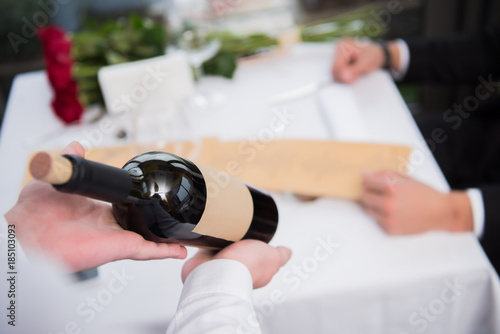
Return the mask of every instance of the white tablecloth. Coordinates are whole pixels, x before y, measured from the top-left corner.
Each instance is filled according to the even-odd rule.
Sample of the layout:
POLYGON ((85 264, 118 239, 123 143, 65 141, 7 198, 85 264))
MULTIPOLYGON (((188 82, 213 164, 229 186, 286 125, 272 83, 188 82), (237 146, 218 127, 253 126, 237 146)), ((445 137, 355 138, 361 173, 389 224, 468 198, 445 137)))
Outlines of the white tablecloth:
MULTIPOLYGON (((500 333, 498 302, 500 298, 498 279, 474 236, 469 233, 456 234, 436 232, 413 236, 389 237, 353 202, 325 197, 311 202, 301 202, 289 194, 273 194, 279 207, 280 224, 272 245, 285 245, 294 249, 291 260, 266 287, 255 291, 255 307, 265 333, 500 333)), ((328 77, 333 47, 313 44, 296 46, 286 55, 241 66, 232 81, 218 78, 206 78, 200 84, 200 91, 221 97, 208 110, 190 110, 188 131, 163 140, 213 136, 223 139, 258 139, 282 107, 292 116, 287 125, 272 132, 274 138, 358 140, 411 145, 414 149, 408 172, 414 177, 440 190, 446 191, 448 187, 431 154, 424 144, 408 110, 387 73, 376 72, 349 86, 334 84, 326 87, 332 94, 319 93, 275 107, 269 105, 269 97, 295 90, 328 77), (338 132, 339 125, 353 128, 351 138, 348 131, 338 132), (344 110, 355 110, 357 117, 345 117, 344 110)), ((72 287, 64 287, 58 278, 40 268, 23 264, 19 270, 19 303, 18 322, 22 325, 35 321, 47 323, 49 332, 64 332, 68 323, 91 333, 163 333, 173 315, 181 289, 180 272, 183 261, 164 260, 145 262, 121 261, 101 266, 98 279, 77 284, 75 292, 72 287), (109 283, 124 274, 123 289, 109 296, 109 283), (90 307, 89 300, 108 297, 96 310, 90 307)), ((55 118, 49 107, 51 92, 44 74, 37 72, 17 76, 9 100, 0 139, 1 213, 5 213, 15 202, 23 181, 29 154, 38 149, 61 147, 71 140, 88 140, 98 125, 66 128, 55 118)), ((0 265, 6 273, 5 225, 1 224, 2 239, 0 265)), ((99 145, 114 144, 118 141, 112 135, 99 138, 99 145)), ((5 310, 7 300, 3 289, 0 306, 5 310)), ((7 325, 4 316, 0 326, 7 325)))

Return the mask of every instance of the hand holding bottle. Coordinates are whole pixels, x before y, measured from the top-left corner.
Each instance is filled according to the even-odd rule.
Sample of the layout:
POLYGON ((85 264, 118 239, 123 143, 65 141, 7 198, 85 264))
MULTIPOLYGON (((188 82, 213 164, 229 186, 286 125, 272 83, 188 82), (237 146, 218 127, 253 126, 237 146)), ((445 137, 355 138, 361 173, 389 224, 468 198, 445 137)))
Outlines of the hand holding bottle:
POLYGON ((143 153, 129 160, 123 167, 119 168, 88 160, 76 155, 66 155, 52 156, 46 152, 38 152, 30 161, 30 171, 35 179, 51 184, 57 190, 64 193, 77 194, 111 203, 113 214, 120 226, 127 230, 136 232, 147 240, 161 243, 176 244, 220 249, 242 239, 255 239, 268 242, 275 233, 278 221, 277 207, 273 199, 267 194, 241 182, 228 174, 195 164, 188 160, 167 152, 153 151, 143 153))
MULTIPOLYGON (((93 268, 108 262, 124 259, 144 260, 170 258, 185 258, 187 253, 185 248, 175 244, 157 243, 145 240, 141 235, 130 231, 125 231, 117 224, 110 205, 77 195, 61 193, 57 191, 49 184, 38 181, 31 181, 22 191, 16 204, 5 216, 8 224, 15 224, 17 237, 26 253, 44 253, 60 261, 72 270, 77 271, 93 268)), ((74 142, 64 149, 63 154, 72 154, 84 157, 84 148, 78 143, 74 142)))
POLYGON ((253 288, 259 288, 268 284, 272 278, 278 271, 290 258, 292 253, 290 249, 282 246, 274 247, 261 241, 248 239, 239 241, 230 245, 216 253, 205 249, 200 250, 184 264, 182 271, 182 280, 184 281, 195 268, 204 263, 211 260, 224 259, 236 260, 244 265, 249 269, 253 282, 253 288))

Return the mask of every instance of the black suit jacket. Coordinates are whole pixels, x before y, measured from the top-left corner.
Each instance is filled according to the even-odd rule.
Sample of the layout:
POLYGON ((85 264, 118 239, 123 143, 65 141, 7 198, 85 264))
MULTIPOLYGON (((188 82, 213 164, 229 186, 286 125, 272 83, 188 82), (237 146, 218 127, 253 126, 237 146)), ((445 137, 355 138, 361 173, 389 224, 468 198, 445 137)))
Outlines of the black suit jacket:
MULTIPOLYGON (((500 70, 500 27, 484 29, 479 32, 460 35, 442 39, 416 39, 407 41, 410 53, 410 63, 404 82, 439 83, 453 85, 464 83, 479 85, 481 76, 486 82, 493 81, 492 87, 496 90, 493 94, 498 94, 500 90, 499 84, 500 70)), ((500 183, 492 184, 478 184, 473 186, 478 187, 482 192, 485 211, 485 228, 481 242, 495 268, 500 272, 500 183)), ((500 108, 496 111, 500 116, 500 108)), ((475 149, 482 149, 480 145, 475 149)), ((497 150, 496 155, 500 154, 497 150)))
POLYGON ((479 75, 487 78, 490 74, 497 78, 500 76, 500 27, 495 28, 489 28, 479 32, 459 35, 448 38, 438 39, 410 39, 407 41, 410 52, 410 64, 406 75, 404 81, 453 84, 462 83, 477 83, 479 75))

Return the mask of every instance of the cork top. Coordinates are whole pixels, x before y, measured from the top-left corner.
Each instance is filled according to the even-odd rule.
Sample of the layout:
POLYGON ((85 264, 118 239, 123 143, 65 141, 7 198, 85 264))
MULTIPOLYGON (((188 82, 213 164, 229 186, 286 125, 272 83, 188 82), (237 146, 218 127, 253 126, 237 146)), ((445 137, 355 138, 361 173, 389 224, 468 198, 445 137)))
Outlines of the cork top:
POLYGON ((66 183, 70 180, 73 173, 73 164, 66 158, 59 155, 53 156, 46 152, 37 152, 30 161, 29 169, 31 174, 35 179, 55 185, 61 185, 66 183))

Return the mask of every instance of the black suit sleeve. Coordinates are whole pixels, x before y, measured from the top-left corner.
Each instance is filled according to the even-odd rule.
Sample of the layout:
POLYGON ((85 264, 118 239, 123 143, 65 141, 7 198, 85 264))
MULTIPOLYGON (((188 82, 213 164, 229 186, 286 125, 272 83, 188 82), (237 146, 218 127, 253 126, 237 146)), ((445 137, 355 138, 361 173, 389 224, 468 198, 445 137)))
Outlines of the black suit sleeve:
POLYGON ((500 241, 499 243, 500 235, 500 185, 491 185, 478 188, 482 191, 482 193, 485 215, 485 224, 482 238, 480 240, 483 247, 494 267, 498 270, 500 269, 500 241))
MULTIPOLYGON (((438 83, 454 85, 461 83, 479 85, 481 76, 486 82, 496 81, 486 88, 493 93, 493 89, 498 90, 498 79, 500 75, 500 27, 486 29, 476 33, 465 34, 441 39, 416 39, 407 41, 410 53, 410 64, 404 82, 438 83)), ((488 124, 493 124, 493 120, 484 119, 479 129, 484 129, 484 133, 491 133, 496 135, 487 137, 467 130, 473 129, 473 117, 471 117, 448 136, 462 139, 454 142, 455 146, 447 149, 451 142, 446 146, 440 145, 445 154, 440 156, 444 159, 453 152, 461 152, 467 159, 450 160, 450 164, 453 168, 443 169, 449 172, 447 176, 449 182, 455 176, 462 176, 465 167, 481 164, 491 167, 478 169, 481 175, 473 174, 484 180, 477 183, 489 182, 489 185, 479 187, 482 193, 485 216, 485 223, 483 235, 480 242, 493 265, 500 273, 500 188, 497 164, 491 159, 483 159, 475 154, 470 154, 471 150, 485 155, 488 147, 497 151, 498 147, 492 139, 498 139, 498 130, 488 131, 488 124), (481 141, 483 137, 490 139, 481 141), (471 164, 467 162, 473 158, 471 164), (491 180, 485 180, 491 176, 491 180)), ((442 115, 438 115, 442 119, 433 125, 432 129, 447 125, 442 115)), ((437 150, 435 154, 438 161, 440 157, 437 150)), ((440 163, 442 169, 448 165, 440 163)), ((495 108, 495 114, 498 115, 499 110, 495 108)))
POLYGON ((486 78, 492 74, 494 78, 499 76, 500 72, 500 27, 489 28, 476 33, 465 34, 441 39, 416 39, 407 41, 410 53, 410 64, 406 75, 403 81, 408 82, 442 83, 446 84, 469 83, 473 83, 477 82, 479 76, 486 78))

